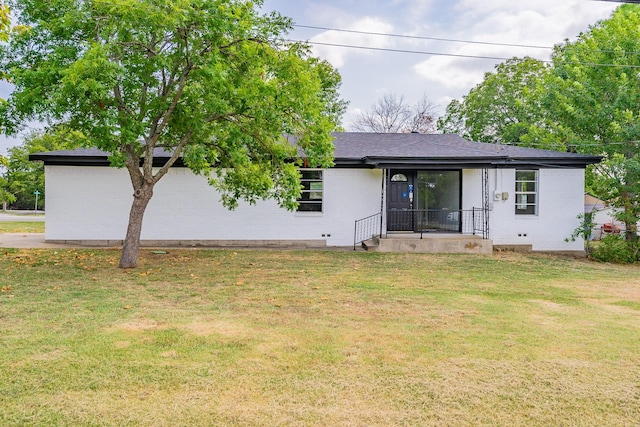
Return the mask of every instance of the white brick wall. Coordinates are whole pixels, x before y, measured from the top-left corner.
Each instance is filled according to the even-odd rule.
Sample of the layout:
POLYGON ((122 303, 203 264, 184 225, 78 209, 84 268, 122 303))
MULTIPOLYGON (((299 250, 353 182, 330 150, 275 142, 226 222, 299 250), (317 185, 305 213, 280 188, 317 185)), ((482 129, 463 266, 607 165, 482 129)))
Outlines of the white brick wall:
POLYGON ((491 237, 495 245, 531 245, 534 251, 579 251, 583 249, 583 241, 567 242, 565 241, 579 225, 578 214, 584 213, 584 169, 539 169, 538 215, 515 215, 515 169, 501 169, 491 171, 490 185, 491 193, 491 237), (493 201, 493 191, 508 192, 508 200, 493 201))
MULTIPOLYGON (((354 220, 379 212, 382 174, 381 170, 355 169, 331 169, 324 172, 324 213, 305 213, 289 212, 280 208, 272 201, 260 201, 255 206, 242 203, 235 211, 229 211, 221 205, 219 194, 201 177, 184 168, 174 168, 155 186, 154 195, 147 209, 143 223, 142 240, 325 240, 328 246, 349 246, 353 244, 354 220)), ((125 234, 133 191, 126 170, 104 167, 47 166, 45 170, 47 203, 46 240, 122 240, 125 234)))
MULTIPOLYGON (((143 222, 142 240, 324 240, 328 246, 349 246, 353 244, 354 221, 379 212, 380 206, 382 171, 365 169, 329 169, 324 172, 324 213, 296 213, 280 209, 273 201, 262 201, 253 206, 242 204, 233 212, 220 205, 219 195, 205 180, 185 168, 174 168, 157 185, 143 222)), ((45 166, 47 203, 46 240, 122 240, 125 234, 132 197, 132 188, 126 170, 105 167, 45 166)), ((539 213, 534 216, 515 215, 515 169, 490 170, 491 238, 495 245, 531 244, 534 251, 578 251, 583 249, 582 241, 564 242, 579 224, 577 215, 584 211, 584 171, 580 169, 539 169, 539 213), (496 191, 508 193, 508 200, 495 201, 492 194, 496 191)), ((463 210, 482 206, 482 170, 464 170, 463 175, 463 210)))

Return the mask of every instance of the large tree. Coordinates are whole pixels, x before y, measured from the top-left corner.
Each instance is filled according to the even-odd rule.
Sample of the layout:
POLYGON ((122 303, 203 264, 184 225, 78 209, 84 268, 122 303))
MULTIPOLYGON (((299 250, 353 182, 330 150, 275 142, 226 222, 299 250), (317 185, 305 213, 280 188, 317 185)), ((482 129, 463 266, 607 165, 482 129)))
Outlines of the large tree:
POLYGON ((436 105, 424 94, 417 103, 412 105, 407 104, 403 96, 398 96, 390 94, 386 94, 372 105, 368 111, 359 113, 353 122, 350 127, 355 131, 364 132, 389 133, 407 133, 411 132, 426 133, 434 133, 436 130, 436 105))
POLYGON ((626 240, 637 241, 636 225, 640 217, 640 6, 625 5, 618 8, 609 19, 600 22, 581 35, 573 42, 566 42, 556 48, 553 58, 553 73, 548 85, 546 109, 551 116, 575 135, 573 145, 581 152, 603 155, 605 160, 592 171, 592 188, 598 195, 620 211, 619 219, 625 222, 628 231, 626 240))
POLYGON ((587 189, 618 209, 618 219, 624 222, 628 231, 626 238, 630 241, 637 241, 636 225, 640 219, 640 54, 640 6, 625 5, 618 8, 609 19, 601 21, 582 34, 574 41, 566 41, 556 47, 550 67, 530 58, 515 58, 499 65, 494 73, 488 73, 483 81, 460 101, 456 100, 449 105, 445 117, 439 121, 439 130, 459 133, 474 140, 498 143, 508 143, 602 155, 604 161, 587 169, 587 189))
POLYGON ((483 80, 460 100, 453 100, 447 107, 445 115, 438 122, 438 129, 443 132, 455 133, 474 141, 503 144, 512 144, 550 148, 563 149, 564 131, 554 126, 553 120, 549 120, 541 106, 545 93, 544 82, 550 68, 538 59, 526 57, 524 58, 512 58, 496 66, 495 72, 486 73, 483 80))
POLYGON ((16 17, 31 29, 13 38, 2 53, 2 67, 16 86, 4 115, 6 127, 30 119, 64 122, 87 137, 87 144, 108 151, 113 165, 127 168, 133 188, 133 200, 120 263, 123 268, 136 267, 143 216, 156 184, 180 156, 193 171, 210 176, 210 182, 222 191, 224 205, 235 207, 240 199, 252 202, 262 198, 272 198, 285 208, 293 209, 300 192, 299 171, 295 159, 300 149, 310 166, 328 166, 333 162, 332 132, 339 122, 345 106, 338 96, 340 77, 330 65, 310 56, 308 46, 286 42, 285 36, 292 26, 291 21, 276 12, 264 16, 259 10, 263 1, 231 0, 19 0, 12 4, 16 17), (171 154, 163 165, 153 164, 159 149, 171 154), (283 139, 283 133, 297 136, 298 147, 293 147, 283 139))

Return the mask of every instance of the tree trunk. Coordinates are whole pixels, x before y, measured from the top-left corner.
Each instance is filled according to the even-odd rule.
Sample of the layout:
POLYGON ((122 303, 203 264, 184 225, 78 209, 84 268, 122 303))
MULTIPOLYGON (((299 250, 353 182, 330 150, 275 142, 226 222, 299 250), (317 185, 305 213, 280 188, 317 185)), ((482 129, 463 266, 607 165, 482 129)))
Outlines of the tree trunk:
POLYGON ((637 229, 637 218, 630 219, 630 212, 632 212, 632 203, 631 199, 633 196, 631 192, 625 190, 621 196, 623 200, 623 207, 625 215, 624 218, 625 228, 625 232, 624 237, 627 242, 634 242, 638 240, 637 229))
POLYGON ((633 222, 625 221, 625 240, 628 242, 634 242, 638 240, 637 228, 637 224, 633 222))
POLYGON ((144 214, 147 206, 153 194, 153 185, 145 184, 140 188, 135 190, 126 235, 123 246, 119 267, 122 268, 134 268, 137 266, 140 243, 140 238, 144 214))
POLYGON ((635 151, 635 142, 628 142, 626 153, 625 152, 626 166, 625 181, 624 190, 621 195, 623 200, 625 231, 625 240, 630 243, 638 241, 637 228, 637 223, 638 219, 634 214, 632 219, 631 217, 631 213, 635 213, 632 207, 632 201, 639 195, 633 191, 633 186, 629 183, 634 183, 635 180, 633 175, 629 170, 629 163, 633 160, 635 151))

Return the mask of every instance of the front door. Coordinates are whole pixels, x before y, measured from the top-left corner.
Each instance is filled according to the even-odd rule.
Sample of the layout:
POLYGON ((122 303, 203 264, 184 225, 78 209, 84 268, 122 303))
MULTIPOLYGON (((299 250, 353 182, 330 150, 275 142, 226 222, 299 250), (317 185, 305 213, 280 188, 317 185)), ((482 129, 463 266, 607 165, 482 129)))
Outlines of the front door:
POLYGON ((387 205, 388 209, 387 224, 388 231, 413 231, 414 228, 412 207, 413 209, 413 174, 406 172, 392 172, 390 174, 390 180, 388 186, 388 196, 387 205))

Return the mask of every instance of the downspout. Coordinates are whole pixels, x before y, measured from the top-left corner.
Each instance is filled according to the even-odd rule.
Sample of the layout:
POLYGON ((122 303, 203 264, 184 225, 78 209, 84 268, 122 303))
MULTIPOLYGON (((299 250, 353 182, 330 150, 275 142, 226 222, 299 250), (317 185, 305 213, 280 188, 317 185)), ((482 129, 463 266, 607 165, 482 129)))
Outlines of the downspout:
POLYGON ((381 194, 380 227, 380 238, 382 238, 383 232, 384 216, 385 188, 387 172, 387 169, 382 168, 382 173, 381 194))

